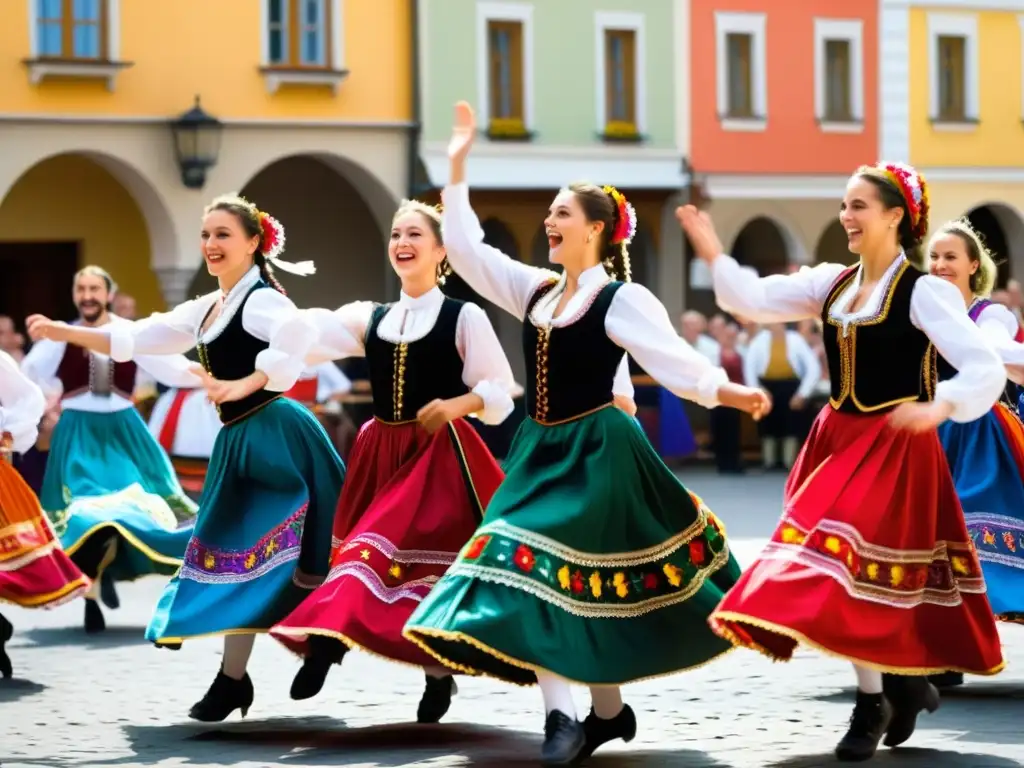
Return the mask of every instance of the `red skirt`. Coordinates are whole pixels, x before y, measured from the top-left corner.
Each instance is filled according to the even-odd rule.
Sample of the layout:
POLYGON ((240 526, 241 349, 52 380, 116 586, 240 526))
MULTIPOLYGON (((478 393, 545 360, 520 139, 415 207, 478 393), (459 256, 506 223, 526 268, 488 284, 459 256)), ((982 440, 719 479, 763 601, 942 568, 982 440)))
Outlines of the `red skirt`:
POLYGON ((485 508, 505 476, 474 428, 461 419, 429 436, 417 423, 390 425, 374 419, 363 426, 354 444, 335 519, 331 566, 328 579, 270 633, 292 651, 305 655, 310 634, 329 636, 389 659, 418 666, 431 666, 437 662, 401 636, 403 628, 416 607, 451 564, 480 523, 485 508))
POLYGON ((61 548, 35 495, 16 470, 6 461, 0 459, 0 601, 7 601, 25 607, 52 607, 78 597, 86 592, 91 583, 72 562, 61 548))
POLYGON ((827 405, 817 418, 786 485, 784 514, 770 542, 709 618, 712 628, 737 645, 756 649, 777 660, 789 660, 799 642, 868 668, 906 675, 926 675, 950 671, 992 676, 1004 667, 999 637, 985 590, 979 562, 971 544, 946 459, 935 431, 915 434, 890 428, 887 415, 856 415, 837 412, 827 405))

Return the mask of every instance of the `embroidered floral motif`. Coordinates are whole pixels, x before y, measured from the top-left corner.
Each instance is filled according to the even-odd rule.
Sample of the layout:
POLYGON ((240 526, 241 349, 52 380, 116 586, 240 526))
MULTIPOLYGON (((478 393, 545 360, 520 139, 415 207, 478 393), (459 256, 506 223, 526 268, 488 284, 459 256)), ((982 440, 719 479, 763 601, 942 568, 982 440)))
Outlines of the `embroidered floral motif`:
POLYGON ((223 580, 234 581, 244 581, 261 575, 272 568, 298 557, 301 544, 302 531, 307 508, 305 505, 279 526, 270 531, 252 547, 240 550, 230 550, 208 546, 194 536, 189 543, 181 571, 181 577, 203 582, 223 580))
POLYGON ((992 562, 1024 569, 1024 521, 1007 516, 973 513, 966 516, 968 531, 977 557, 982 561, 992 562))

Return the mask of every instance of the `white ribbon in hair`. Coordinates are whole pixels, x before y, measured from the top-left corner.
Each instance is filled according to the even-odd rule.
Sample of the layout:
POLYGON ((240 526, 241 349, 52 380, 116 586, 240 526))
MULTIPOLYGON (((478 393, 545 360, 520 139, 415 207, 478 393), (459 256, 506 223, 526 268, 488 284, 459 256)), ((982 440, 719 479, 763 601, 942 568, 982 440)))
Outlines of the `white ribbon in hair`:
POLYGON ((275 268, 294 275, 301 276, 309 276, 316 273, 315 263, 310 260, 292 263, 276 257, 265 257, 275 268))

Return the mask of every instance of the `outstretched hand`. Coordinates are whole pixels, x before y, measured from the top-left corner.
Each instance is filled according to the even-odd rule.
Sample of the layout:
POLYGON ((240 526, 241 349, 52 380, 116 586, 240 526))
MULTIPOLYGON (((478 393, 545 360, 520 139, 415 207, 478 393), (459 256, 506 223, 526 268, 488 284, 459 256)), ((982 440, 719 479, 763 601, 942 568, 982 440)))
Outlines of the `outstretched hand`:
POLYGON ((31 340, 35 342, 45 339, 51 339, 56 341, 60 341, 60 329, 67 326, 64 322, 54 321, 43 315, 39 314, 32 314, 26 320, 26 330, 31 340))
POLYGON ((455 106, 455 112, 452 133, 448 149, 449 160, 453 162, 464 162, 468 156, 475 138, 476 128, 476 116, 472 107, 467 101, 458 101, 455 106))
POLYGON ((676 216, 692 246, 696 255, 710 265, 718 256, 724 252, 723 246, 709 214, 699 210, 694 205, 686 205, 676 208, 676 216))

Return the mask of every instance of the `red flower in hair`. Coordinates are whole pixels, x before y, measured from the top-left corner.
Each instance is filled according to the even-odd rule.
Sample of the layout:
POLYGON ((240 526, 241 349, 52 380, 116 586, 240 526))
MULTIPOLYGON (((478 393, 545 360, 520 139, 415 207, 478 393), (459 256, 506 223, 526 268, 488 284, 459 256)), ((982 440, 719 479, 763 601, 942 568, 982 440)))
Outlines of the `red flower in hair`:
POLYGON ((262 231, 262 247, 261 251, 266 258, 272 260, 278 258, 284 249, 285 241, 284 229, 280 222, 267 213, 260 211, 258 215, 262 231))

